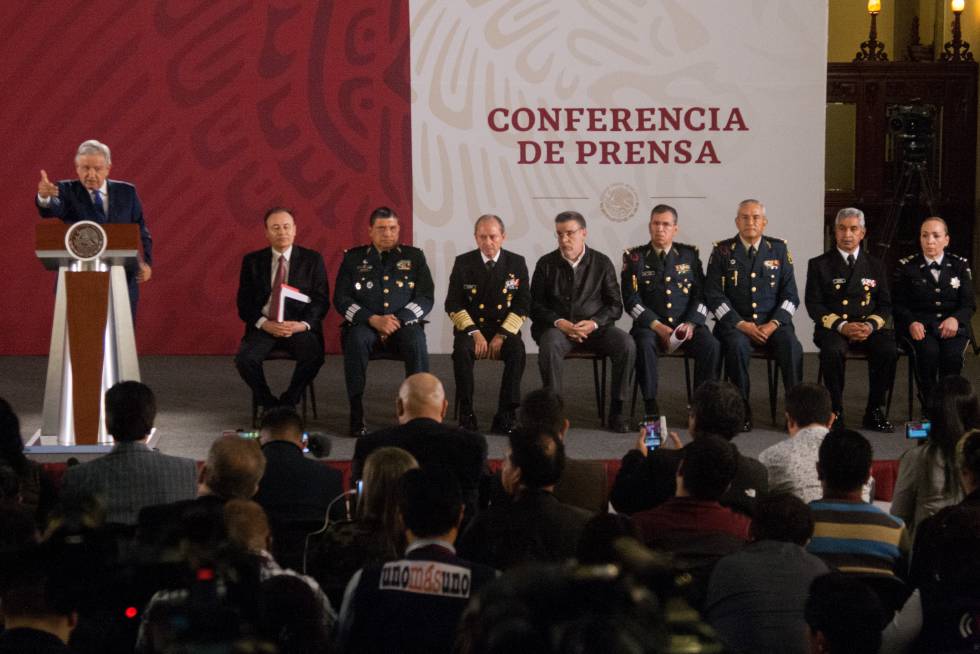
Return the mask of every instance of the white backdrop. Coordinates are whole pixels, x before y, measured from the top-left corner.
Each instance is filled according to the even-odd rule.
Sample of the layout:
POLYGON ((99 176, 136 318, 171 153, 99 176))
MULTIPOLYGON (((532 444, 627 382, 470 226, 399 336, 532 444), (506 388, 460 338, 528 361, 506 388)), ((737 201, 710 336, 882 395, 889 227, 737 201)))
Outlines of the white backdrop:
MULTIPOLYGON (((678 208, 680 229, 676 240, 699 246, 705 267, 712 242, 735 234, 736 203, 751 196, 767 204, 768 234, 789 240, 802 302, 807 259, 822 251, 827 1, 787 2, 780 0, 558 0, 464 1, 410 0, 414 200, 414 243, 424 249, 436 283, 436 303, 427 332, 430 352, 451 352, 452 325, 442 308, 454 256, 474 248, 472 222, 483 213, 498 213, 508 226, 506 248, 526 256, 531 274, 539 256, 556 248, 553 219, 560 210, 575 209, 588 218, 588 245, 607 254, 618 268, 624 248, 648 241, 647 224, 650 208, 661 201, 678 208), (564 163, 531 162, 534 145, 519 145, 524 140, 544 149, 544 141, 561 141, 564 163), (540 109, 567 119, 569 109, 580 118, 572 127, 564 119, 557 130, 537 119, 540 109), (676 128, 656 112, 677 107, 682 123, 676 128), (599 122, 590 125, 588 109, 599 122), (651 153, 649 140, 660 148, 651 153)), ((802 306, 796 315, 796 329, 805 348, 812 349, 812 325, 802 306)), ((535 347, 525 332, 530 352, 535 347)))

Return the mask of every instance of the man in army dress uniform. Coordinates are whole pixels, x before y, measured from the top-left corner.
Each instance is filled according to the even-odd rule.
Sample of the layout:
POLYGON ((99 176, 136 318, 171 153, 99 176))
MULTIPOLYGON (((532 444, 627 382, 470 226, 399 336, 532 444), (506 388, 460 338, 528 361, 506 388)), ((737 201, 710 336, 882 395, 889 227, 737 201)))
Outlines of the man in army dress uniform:
MULTIPOLYGON (((739 232, 736 237, 716 243, 710 256, 705 285, 705 296, 708 308, 716 317, 714 335, 722 344, 727 376, 740 390, 746 402, 748 416, 750 381, 748 371, 752 346, 764 347, 773 355, 787 390, 802 380, 802 348, 795 334, 792 318, 799 304, 792 259, 784 240, 763 236, 767 221, 764 205, 759 200, 750 199, 740 202, 735 222, 739 232)), ((745 430, 751 430, 751 417, 746 418, 745 430)))
POLYGON ((930 217, 923 222, 920 229, 920 252, 900 260, 894 275, 894 313, 897 331, 900 336, 910 340, 915 352, 916 373, 922 401, 927 402, 931 392, 938 380, 946 376, 960 374, 964 361, 964 352, 968 339, 970 320, 976 308, 971 268, 967 259, 945 251, 950 239, 945 221, 938 217, 930 217))
POLYGON ((344 319, 341 329, 345 376, 350 406, 350 433, 355 437, 365 434, 362 399, 370 353, 378 347, 398 354, 404 359, 406 376, 429 369, 427 347, 421 320, 432 308, 434 301, 434 286, 423 252, 415 247, 398 244, 399 228, 397 215, 388 207, 379 207, 371 213, 369 233, 372 243, 347 250, 339 271, 335 288, 334 305, 344 319))
POLYGON ((520 399, 520 386, 526 360, 525 347, 519 331, 530 310, 529 276, 524 257, 502 249, 506 236, 504 224, 497 215, 486 214, 476 221, 474 235, 478 248, 457 257, 451 273, 445 307, 454 325, 453 359, 457 400, 459 404, 461 426, 472 431, 479 430, 472 403, 474 388, 473 368, 475 359, 503 359, 504 366, 497 411, 492 423, 491 432, 505 434, 513 428, 520 399))
POLYGON ((637 373, 644 400, 644 410, 647 415, 656 415, 660 413, 657 403, 658 375, 658 353, 666 351, 672 335, 685 343, 681 345, 695 360, 695 388, 705 381, 714 379, 721 347, 705 325, 707 309, 703 296, 704 277, 697 247, 672 241, 678 230, 676 209, 663 203, 653 208, 649 221, 650 243, 628 249, 624 255, 621 283, 625 310, 635 320, 631 333, 637 346, 637 373))
POLYGON ((884 408, 887 392, 892 386, 896 369, 897 351, 891 321, 891 299, 883 262, 862 250, 861 242, 866 232, 864 214, 857 208, 846 208, 839 211, 835 220, 835 248, 809 261, 806 283, 805 301, 808 312, 815 324, 814 341, 820 349, 820 360, 825 384, 831 396, 832 407, 837 416, 834 428, 843 428, 843 396, 845 355, 850 347, 865 349, 868 355, 869 390, 863 425, 867 429, 888 433, 894 429, 887 419, 884 408))

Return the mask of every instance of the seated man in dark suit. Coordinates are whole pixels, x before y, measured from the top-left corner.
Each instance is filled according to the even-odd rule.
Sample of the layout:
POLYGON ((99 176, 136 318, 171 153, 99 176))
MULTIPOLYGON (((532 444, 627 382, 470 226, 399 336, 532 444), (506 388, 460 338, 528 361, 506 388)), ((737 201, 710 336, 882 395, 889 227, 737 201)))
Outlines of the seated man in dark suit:
POLYGON ((291 407, 277 407, 264 414, 260 426, 260 441, 266 461, 266 467, 254 499, 263 508, 274 525, 290 522, 323 522, 329 503, 343 492, 341 472, 303 455, 303 423, 301 417, 291 407))
POLYGON ((528 563, 545 562, 562 562, 576 555, 578 542, 591 514, 583 509, 562 503, 554 496, 555 487, 561 478, 565 463, 564 445, 558 437, 547 432, 533 432, 520 428, 509 435, 510 450, 505 457, 501 471, 502 485, 512 501, 497 502, 476 516, 464 532, 459 544, 460 556, 504 570, 528 563))
POLYGON ((472 517, 477 504, 480 482, 486 468, 487 446, 486 440, 482 435, 442 424, 448 406, 443 386, 439 379, 429 373, 417 373, 406 378, 401 385, 396 403, 398 426, 379 430, 359 439, 356 444, 352 464, 352 479, 359 479, 368 455, 379 447, 393 446, 402 448, 411 453, 422 467, 434 464, 445 466, 454 472, 459 480, 467 510, 467 518, 472 517))
POLYGON ((106 427, 115 442, 112 450, 106 455, 67 469, 63 478, 61 496, 64 501, 75 500, 87 495, 97 496, 104 502, 107 522, 131 525, 135 524, 142 507, 195 498, 197 491, 197 469, 195 460, 162 454, 147 447, 146 440, 152 430, 156 412, 156 398, 149 386, 133 381, 125 381, 115 385, 105 393, 106 427))
POLYGON ((239 373, 252 390, 260 405, 267 408, 280 404, 297 406, 307 386, 315 377, 324 361, 322 321, 329 307, 329 290, 323 258, 318 252, 294 245, 296 229, 292 210, 274 206, 266 212, 264 218, 266 237, 271 247, 249 253, 243 259, 237 296, 238 314, 245 324, 245 331, 234 361, 239 373), (263 371, 263 361, 274 348, 286 349, 297 361, 288 388, 278 399, 272 394, 263 371), (307 297, 306 302, 294 297, 296 291, 307 297))
MULTIPOLYGON (((679 448, 679 440, 673 432, 662 447, 650 452, 645 447, 642 431, 635 448, 624 456, 611 492, 611 501, 614 508, 620 513, 633 513, 658 506, 674 495, 676 472, 686 449, 670 449, 671 442, 679 448)), ((744 403, 738 389, 729 382, 708 381, 702 384, 694 393, 690 410, 688 428, 691 437, 695 440, 702 434, 714 434, 730 441, 738 434, 744 421, 744 403)), ((756 498, 768 492, 767 470, 758 460, 741 455, 736 448, 737 470, 734 480, 721 499, 721 504, 748 514, 752 514, 756 498)))
POLYGON ((558 248, 540 258, 536 264, 531 283, 531 300, 532 336, 539 345, 538 364, 544 386, 560 394, 562 390, 562 372, 565 356, 576 348, 611 358, 612 364, 611 400, 607 422, 609 431, 624 433, 629 429, 623 413, 623 405, 635 359, 636 347, 633 339, 614 324, 623 312, 622 297, 614 265, 607 256, 586 246, 587 228, 585 217, 574 211, 566 211, 556 215, 555 224, 558 248))
POLYGON ((126 269, 132 314, 135 318, 139 294, 137 283, 147 282, 152 276, 152 239, 144 221, 143 210, 134 186, 126 182, 107 179, 112 166, 110 148, 97 140, 87 140, 80 145, 75 156, 75 164, 78 180, 65 180, 54 183, 48 180, 46 171, 42 170, 35 201, 41 218, 56 217, 69 224, 85 220, 103 224, 138 224, 143 251, 142 258, 137 265, 126 269))

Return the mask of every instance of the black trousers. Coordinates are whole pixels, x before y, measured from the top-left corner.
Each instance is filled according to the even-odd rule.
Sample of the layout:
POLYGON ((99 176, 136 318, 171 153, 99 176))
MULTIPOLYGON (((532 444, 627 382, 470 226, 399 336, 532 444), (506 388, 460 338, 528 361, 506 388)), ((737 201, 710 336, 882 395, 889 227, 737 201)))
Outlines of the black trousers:
POLYGON ((358 398, 363 395, 366 382, 366 372, 371 353, 378 347, 387 352, 398 354, 404 361, 406 376, 420 372, 428 372, 429 365, 426 340, 422 326, 418 323, 403 326, 381 344, 380 334, 367 324, 349 325, 342 329, 342 345, 347 392, 349 398, 358 398))
POLYGON ((559 329, 552 327, 543 332, 538 340, 539 349, 538 360, 539 368, 544 386, 561 395, 562 389, 562 370, 565 356, 573 349, 581 349, 609 357, 612 362, 611 400, 625 401, 629 383, 629 377, 635 365, 636 350, 634 340, 626 333, 614 326, 594 332, 581 344, 576 343, 567 338, 559 329))
MULTIPOLYGON (((649 328, 634 327, 630 332, 636 343, 636 368, 640 387, 644 400, 655 400, 658 392, 658 359, 661 354, 658 335, 649 328)), ((695 389, 704 382, 715 379, 720 353, 720 345, 705 325, 696 325, 691 339, 679 347, 694 359, 694 385, 695 389)))
MULTIPOLYGON (((739 388, 747 402, 750 395, 750 385, 749 366, 753 345, 752 340, 733 325, 726 322, 720 322, 715 325, 714 334, 721 344, 727 377, 739 388)), ((766 344, 766 349, 774 359, 783 379, 784 389, 787 390, 802 381, 802 370, 803 366, 802 347, 797 338, 792 325, 781 325, 770 336, 766 344)))
MULTIPOLYGON (((497 409, 498 413, 516 410, 520 403, 521 382, 526 363, 525 345, 519 333, 518 335, 506 335, 500 351, 500 357, 504 364, 497 409)), ((475 350, 473 337, 465 333, 455 333, 452 356, 456 391, 461 413, 471 413, 473 404, 475 350)), ((496 334, 494 330, 480 330, 488 344, 496 334)))
POLYGON ((300 332, 286 338, 275 337, 259 329, 250 328, 241 341, 235 360, 236 367, 241 377, 251 389, 259 404, 267 407, 276 404, 277 400, 271 392, 264 374, 263 363, 270 352, 275 348, 286 350, 297 360, 288 388, 279 398, 282 403, 294 405, 298 404, 306 387, 316 376, 324 361, 324 352, 321 336, 313 331, 300 332))
MULTIPOLYGON (((928 328, 925 337, 922 341, 913 341, 909 335, 906 340, 912 345, 915 354, 916 378, 920 391, 922 402, 928 403, 931 394, 939 380, 947 376, 960 374, 964 364, 964 353, 969 339, 964 330, 960 330, 955 336, 944 340, 931 333, 935 328, 928 328)), ((908 335, 907 328, 904 333, 908 335)))
POLYGON ((817 329, 813 338, 820 351, 820 359, 824 384, 830 393, 833 410, 840 412, 843 408, 843 397, 845 362, 845 355, 849 349, 865 351, 868 355, 868 367, 869 389, 867 403, 867 410, 885 406, 887 393, 893 384, 896 369, 897 353, 894 330, 875 331, 865 341, 851 344, 837 330, 817 329))

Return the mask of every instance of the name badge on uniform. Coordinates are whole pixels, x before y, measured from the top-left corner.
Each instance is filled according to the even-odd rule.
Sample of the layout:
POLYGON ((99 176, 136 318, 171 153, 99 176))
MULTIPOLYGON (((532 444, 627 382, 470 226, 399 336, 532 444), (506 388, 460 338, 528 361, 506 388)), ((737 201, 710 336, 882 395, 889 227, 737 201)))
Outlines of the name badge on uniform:
POLYGON ((465 290, 476 289, 478 285, 474 284, 463 284, 463 289, 465 290))
POLYGON ((772 270, 776 270, 780 267, 780 263, 778 259, 773 259, 764 261, 764 266, 772 270))
POLYGON ((357 267, 357 271, 360 273, 367 273, 372 271, 373 265, 365 263, 357 267))
POLYGON ((516 278, 510 278, 505 281, 505 288, 504 286, 505 291, 512 291, 517 290, 519 286, 520 280, 516 278))
POLYGON ((683 263, 675 265, 675 270, 677 274, 684 274, 690 272, 691 269, 690 264, 683 263))
POLYGON ((651 270, 643 270, 641 273, 641 277, 650 277, 655 276, 656 272, 657 271, 651 270))
POLYGON ((838 285, 846 283, 848 281, 844 278, 834 278, 832 281, 833 284, 838 285))
POLYGON ((397 262, 396 266, 397 270, 402 271, 407 271, 411 270, 412 266, 411 260, 407 259, 402 259, 397 262))

